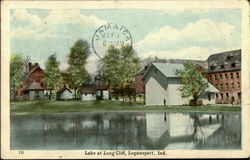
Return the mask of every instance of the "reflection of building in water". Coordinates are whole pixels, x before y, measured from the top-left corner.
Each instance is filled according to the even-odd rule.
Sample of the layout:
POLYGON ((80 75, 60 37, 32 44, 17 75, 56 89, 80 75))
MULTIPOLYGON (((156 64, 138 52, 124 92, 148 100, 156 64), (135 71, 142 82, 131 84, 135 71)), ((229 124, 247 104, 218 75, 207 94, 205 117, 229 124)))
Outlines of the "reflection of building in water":
POLYGON ((169 114, 163 113, 147 113, 146 116, 146 125, 147 137, 151 139, 154 142, 158 141, 161 136, 166 132, 168 132, 169 135, 170 125, 169 114))
POLYGON ((226 149, 227 148, 240 148, 241 144, 241 121, 240 114, 226 114, 222 116, 220 116, 220 127, 216 130, 204 140, 199 142, 196 147, 198 148, 202 148, 207 149, 205 148, 213 149, 220 148, 222 147, 226 149))
POLYGON ((23 149, 107 149, 180 149, 186 149, 212 147, 222 148, 226 146, 233 148, 235 143, 238 148, 240 145, 240 114, 222 114, 224 115, 190 113, 186 114, 176 113, 146 113, 99 113, 77 114, 66 114, 34 116, 17 116, 11 118, 11 149, 21 149, 17 147, 23 146, 23 149))

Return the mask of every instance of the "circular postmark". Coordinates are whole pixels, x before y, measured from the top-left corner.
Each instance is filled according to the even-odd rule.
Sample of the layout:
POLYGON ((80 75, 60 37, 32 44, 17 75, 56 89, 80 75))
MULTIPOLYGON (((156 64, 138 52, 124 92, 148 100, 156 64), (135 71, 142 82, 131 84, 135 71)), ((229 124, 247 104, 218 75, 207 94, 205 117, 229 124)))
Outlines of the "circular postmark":
POLYGON ((108 23, 98 28, 95 32, 92 38, 92 47, 95 53, 99 58, 103 58, 104 55, 107 51, 110 45, 112 45, 117 48, 120 48, 121 46, 130 45, 131 49, 133 43, 131 34, 130 33, 126 27, 112 23, 108 23))

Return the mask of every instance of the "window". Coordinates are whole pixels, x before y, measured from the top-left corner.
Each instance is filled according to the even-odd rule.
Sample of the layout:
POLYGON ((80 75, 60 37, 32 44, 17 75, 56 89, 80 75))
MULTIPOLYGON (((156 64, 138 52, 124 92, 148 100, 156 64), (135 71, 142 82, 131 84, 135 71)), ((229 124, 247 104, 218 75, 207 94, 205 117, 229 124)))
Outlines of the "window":
POLYGON ((236 67, 236 63, 231 63, 231 67, 236 67))
POLYGON ((211 95, 212 94, 208 93, 208 100, 211 101, 211 95))
POLYGON ((228 75, 229 74, 225 73, 225 78, 228 79, 228 75))
POLYGON ((238 95, 238 99, 241 99, 241 92, 238 92, 237 95, 238 95))
POLYGON ((215 80, 217 80, 217 75, 215 75, 215 80))
POLYGON ((220 84, 221 88, 222 90, 223 88, 223 84, 220 84))
POLYGON ((221 98, 223 98, 223 93, 219 93, 221 94, 221 98))
POLYGON ((85 95, 86 96, 87 96, 86 92, 85 95))
POLYGON ((210 66, 210 70, 214 70, 216 67, 217 66, 210 66))
POLYGON ((210 80, 212 80, 212 75, 210 75, 210 80))
POLYGON ((234 57, 231 55, 226 57, 227 60, 230 60, 234 57))
POLYGON ((234 75, 233 77, 233 73, 230 73, 231 79, 233 79, 234 75))
POLYGON ((237 79, 238 78, 240 77, 239 72, 236 72, 237 79))
POLYGON ((223 77, 221 73, 220 75, 220 79, 223 79, 223 77))
POLYGON ((235 100, 234 96, 232 96, 232 102, 236 101, 235 100))
POLYGON ((226 97, 229 98, 229 93, 226 93, 226 97))
POLYGON ((240 88, 240 82, 237 82, 238 88, 240 88))
POLYGON ((94 93, 92 93, 92 96, 94 96, 94 93))
POLYGON ((218 99, 218 94, 216 92, 216 99, 218 99))
POLYGON ((233 89, 234 87, 234 83, 232 81, 231 85, 233 89))
POLYGON ((228 89, 228 83, 225 83, 225 88, 228 89))
POLYGON ((220 68, 223 69, 226 67, 223 65, 222 64, 220 68))

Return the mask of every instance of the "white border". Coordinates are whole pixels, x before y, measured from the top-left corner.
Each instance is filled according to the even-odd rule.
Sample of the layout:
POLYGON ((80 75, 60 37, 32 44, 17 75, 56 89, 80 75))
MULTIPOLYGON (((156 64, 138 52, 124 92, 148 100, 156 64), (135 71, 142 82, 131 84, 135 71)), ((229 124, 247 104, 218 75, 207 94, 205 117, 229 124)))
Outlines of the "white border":
POLYGON ((30 159, 43 159, 48 158, 52 159, 65 158, 63 159, 72 158, 86 159, 99 158, 185 158, 214 158, 218 157, 225 158, 238 158, 249 157, 250 127, 249 119, 250 91, 250 57, 249 55, 250 51, 249 47, 250 43, 249 38, 250 35, 249 30, 249 5, 247 1, 228 1, 157 1, 153 2, 147 1, 3 1, 1 7, 1 36, 1 110, 1 158, 5 159, 7 158, 30 159), (10 128, 9 123, 10 123, 9 102, 9 57, 10 53, 9 26, 9 9, 13 8, 32 8, 55 9, 69 8, 94 9, 139 9, 170 9, 197 8, 201 9, 218 8, 242 8, 242 78, 242 150, 172 150, 166 150, 167 156, 156 156, 152 157, 136 156, 117 157, 101 156, 85 156, 83 150, 60 150, 53 151, 49 150, 41 151, 34 151, 25 150, 23 155, 19 155, 17 150, 10 150, 9 132, 10 128))

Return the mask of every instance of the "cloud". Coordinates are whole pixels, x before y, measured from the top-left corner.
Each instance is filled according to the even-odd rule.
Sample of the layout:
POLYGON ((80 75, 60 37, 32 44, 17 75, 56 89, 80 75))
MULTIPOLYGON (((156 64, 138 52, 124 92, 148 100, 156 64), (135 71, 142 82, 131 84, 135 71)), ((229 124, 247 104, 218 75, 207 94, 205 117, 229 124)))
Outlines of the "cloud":
POLYGON ((74 9, 55 10, 51 10, 49 14, 45 18, 41 18, 36 15, 29 14, 25 9, 18 9, 13 11, 14 12, 10 19, 11 19, 11 37, 23 39, 34 38, 42 39, 40 38, 64 38, 68 39, 68 34, 76 35, 81 30, 93 27, 102 25, 106 23, 106 21, 102 20, 97 17, 93 15, 87 16, 81 13, 80 10, 74 9), (26 34, 23 33, 28 33, 26 34))
POLYGON ((82 29, 94 26, 99 26, 104 24, 107 22, 104 20, 98 19, 96 16, 92 15, 88 17, 80 13, 80 10, 76 9, 73 9, 69 10, 52 10, 48 16, 43 19, 44 23, 49 24, 47 25, 51 25, 70 24, 75 24, 79 25, 82 29))
POLYGON ((207 55, 207 51, 212 49, 208 48, 230 48, 239 46, 239 35, 236 31, 235 26, 227 23, 219 22, 215 22, 211 20, 207 19, 202 19, 194 23, 187 24, 184 28, 178 29, 169 26, 165 26, 161 28, 157 31, 146 35, 144 39, 136 43, 134 46, 138 53, 143 56, 153 54, 151 55, 157 54, 162 56, 173 57, 188 58, 195 57, 194 53, 201 53, 207 55))
POLYGON ((13 23, 13 25, 18 26, 29 26, 36 27, 42 24, 42 20, 36 15, 32 15, 28 13, 25 9, 16 9, 13 14, 10 18, 11 23, 13 23))

